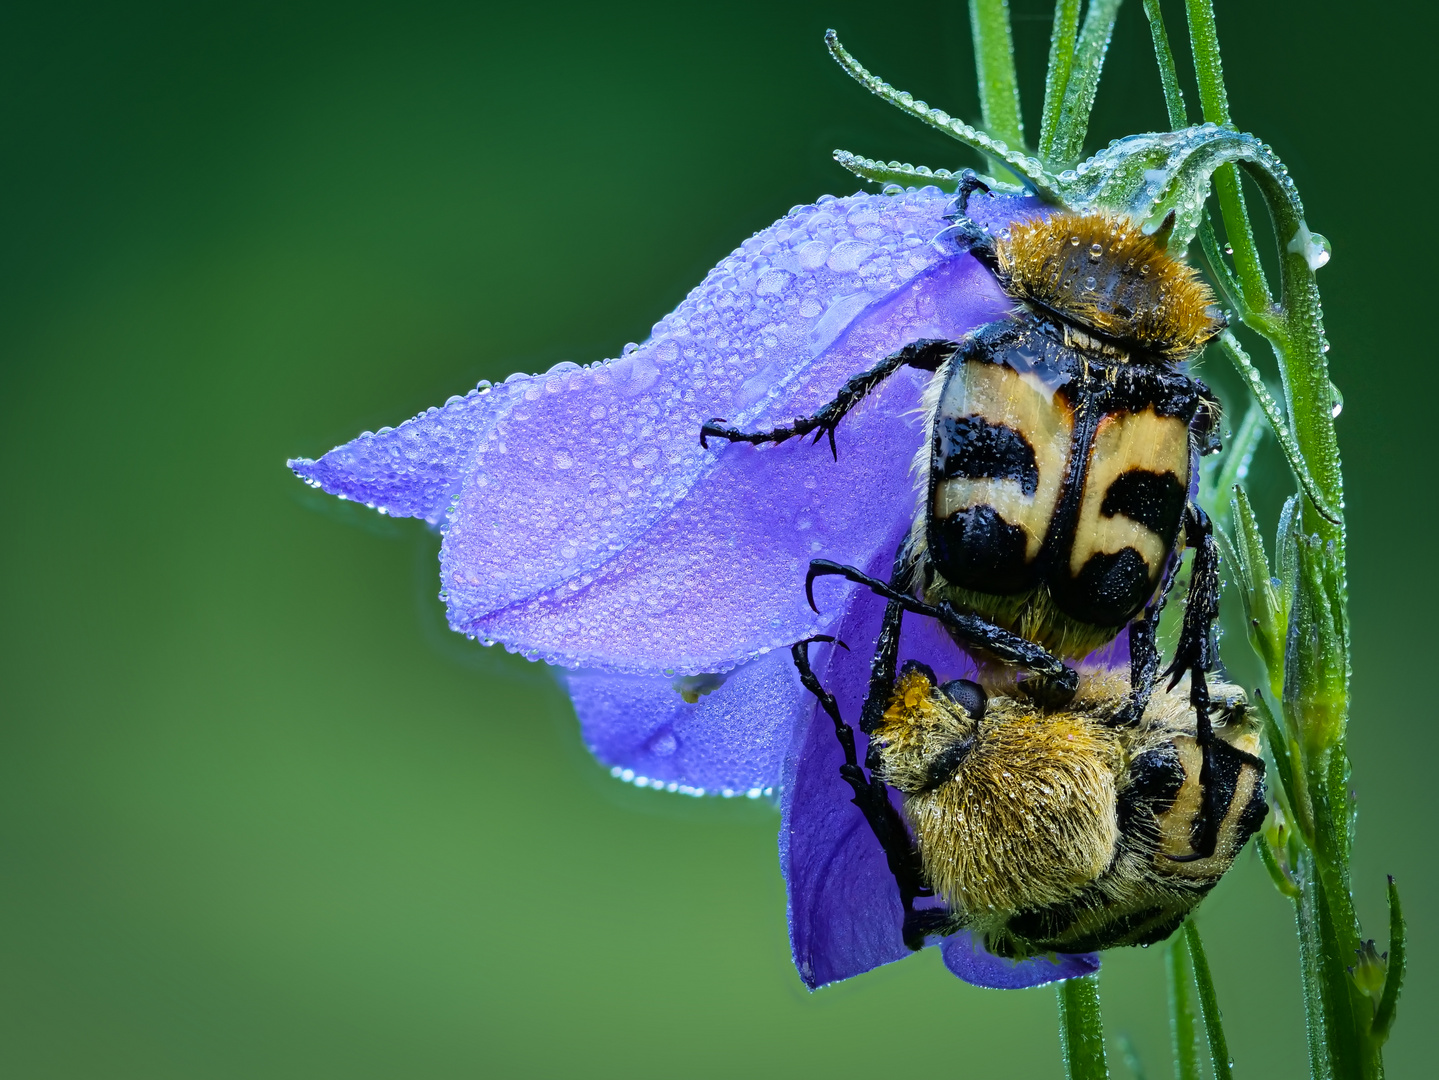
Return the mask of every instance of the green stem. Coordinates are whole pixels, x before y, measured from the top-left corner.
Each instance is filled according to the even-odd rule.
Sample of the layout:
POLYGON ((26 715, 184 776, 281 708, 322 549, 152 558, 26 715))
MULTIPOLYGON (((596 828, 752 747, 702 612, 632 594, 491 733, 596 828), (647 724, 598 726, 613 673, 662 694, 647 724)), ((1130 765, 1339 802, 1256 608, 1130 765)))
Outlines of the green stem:
MULTIPOLYGON (((1308 822, 1300 805, 1300 830, 1290 849, 1301 887, 1298 921, 1313 1074, 1320 1077, 1382 1077, 1381 1039, 1373 1027, 1374 1004, 1350 975, 1361 940, 1349 879, 1349 788, 1344 743, 1349 701, 1349 654, 1343 485, 1315 271, 1327 258, 1326 250, 1313 240, 1288 174, 1246 160, 1243 165, 1264 196, 1279 249, 1279 306, 1275 306, 1261 268, 1237 172, 1231 166, 1214 172, 1213 183, 1234 257, 1234 280, 1226 281, 1243 321, 1268 338, 1276 353, 1287 407, 1287 424, 1232 337, 1223 343, 1268 415, 1305 494, 1292 535, 1280 538, 1296 555, 1287 649, 1282 664, 1285 726, 1299 737, 1289 748, 1296 802, 1308 803, 1308 822)), ((1204 120, 1231 127, 1211 0, 1185 0, 1204 120)), ((1223 263, 1212 235, 1204 237, 1207 258, 1218 270, 1223 263)))
MULTIPOLYGON (((1365 1060, 1350 994, 1352 983, 1345 968, 1344 944, 1340 939, 1340 922, 1329 905, 1330 893, 1319 873, 1309 875, 1301 902, 1311 909, 1309 925, 1316 939, 1318 989, 1323 1018, 1324 1051, 1334 1077, 1357 1080, 1378 1076, 1375 1062, 1365 1060)), ((1355 959, 1355 953, 1350 949, 1347 959, 1355 959)), ((1368 1016, 1363 1027, 1368 1028, 1368 1016)))
MULTIPOLYGON (((1311 1080, 1333 1080, 1332 1062, 1327 1052, 1327 1019, 1324 1004, 1320 933, 1316 920, 1312 874, 1305 873, 1300 897, 1296 902, 1296 924, 1300 945, 1301 980, 1305 1007, 1307 1044, 1310 1058, 1311 1080)), ((1301 871, 1312 871, 1312 864, 1306 858, 1299 863, 1301 871)))
POLYGON ((1330 505, 1319 483, 1311 474, 1305 457, 1278 404, 1265 386, 1257 368, 1232 333, 1226 330, 1220 336, 1218 344, 1232 362, 1237 372, 1244 380, 1269 423, 1299 485, 1325 520, 1336 525, 1342 520, 1338 509, 1330 505))
POLYGON ((1057 0, 1052 31, 1038 152, 1040 159, 1052 166, 1056 134, 1072 69, 1079 21, 1080 0, 1057 0))
MULTIPOLYGON (((1263 315, 1272 307, 1237 171, 1233 165, 1227 165, 1214 172, 1214 186, 1234 254, 1235 266, 1245 300, 1245 309, 1263 315)), ((1203 119, 1221 126, 1229 125, 1231 120, 1221 61, 1213 8, 1210 0, 1186 0, 1186 9, 1203 119)))
POLYGON ((1104 1046, 1097 973, 1057 983, 1061 1044, 1068 1080, 1108 1080, 1108 1071, 1104 1046))
POLYGON ((1215 1080, 1231 1080, 1232 1070, 1230 1058, 1210 969, 1198 930, 1192 919, 1187 919, 1183 928, 1184 938, 1190 950, 1198 994, 1200 1013, 1204 1023, 1212 1067, 1215 1080))
POLYGON ((1202 1072, 1196 1035, 1196 1020, 1194 1006, 1190 996, 1191 978, 1190 956, 1186 937, 1181 933, 1172 938, 1166 951, 1166 967, 1169 993, 1171 1038, 1176 1080, 1201 1080, 1202 1072))
POLYGON ((983 126, 992 135, 1007 142, 1011 148, 1022 149, 1025 143, 1007 0, 970 0, 970 17, 977 72, 983 126))
POLYGON ((1182 90, 1179 83, 1173 55, 1164 22, 1159 0, 1143 0, 1145 13, 1149 22, 1170 124, 1172 130, 1179 130, 1189 126, 1182 90))
POLYGON ((1056 168, 1080 158, 1099 81, 1121 0, 1090 0, 1077 44, 1053 140, 1052 159, 1056 168))

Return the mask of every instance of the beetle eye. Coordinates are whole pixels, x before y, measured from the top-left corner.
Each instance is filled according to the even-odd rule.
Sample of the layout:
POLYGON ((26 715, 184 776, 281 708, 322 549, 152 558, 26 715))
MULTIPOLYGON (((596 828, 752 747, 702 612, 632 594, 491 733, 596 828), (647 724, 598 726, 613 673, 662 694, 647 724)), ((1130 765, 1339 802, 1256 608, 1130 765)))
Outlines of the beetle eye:
POLYGON ((978 721, 983 717, 987 701, 987 693, 978 683, 964 679, 955 679, 944 684, 939 688, 949 699, 964 709, 973 720, 978 721))

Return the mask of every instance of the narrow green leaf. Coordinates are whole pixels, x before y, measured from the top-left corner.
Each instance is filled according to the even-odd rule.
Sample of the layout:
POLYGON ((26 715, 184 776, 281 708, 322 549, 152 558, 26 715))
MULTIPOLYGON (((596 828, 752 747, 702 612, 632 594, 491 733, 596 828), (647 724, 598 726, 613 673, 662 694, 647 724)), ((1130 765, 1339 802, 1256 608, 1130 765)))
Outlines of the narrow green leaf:
POLYGON ((1021 176, 1043 196, 1053 202, 1062 202, 1056 181, 1039 160, 1023 152, 1023 148, 1012 148, 1005 142, 939 109, 932 109, 925 102, 916 100, 909 93, 898 90, 872 74, 855 60, 841 44, 834 30, 826 31, 826 44, 832 56, 848 74, 873 94, 963 144, 992 159, 1000 160, 1017 175, 1021 176))
POLYGON ((1373 1020, 1373 1030, 1377 1039, 1382 1043, 1387 1038, 1396 1016, 1397 1005, 1407 967, 1406 946, 1406 927, 1396 883, 1391 875, 1388 879, 1388 894, 1390 930, 1387 958, 1387 973, 1383 992, 1373 1020))
POLYGON ((1038 152, 1042 161, 1053 167, 1056 132, 1060 120, 1065 94, 1071 74, 1079 22, 1080 0, 1057 0, 1052 31, 1038 152))
POLYGON ((1269 147, 1253 135, 1206 123, 1176 131, 1143 133, 1119 139, 1073 169, 1061 172, 1057 177, 1067 205, 1096 205, 1123 212, 1140 222, 1146 232, 1153 233, 1171 213, 1175 216, 1167 247, 1176 254, 1184 253, 1199 229, 1213 176, 1222 165, 1239 162, 1254 175, 1259 186, 1284 206, 1285 221, 1300 222, 1303 210, 1286 168, 1269 147))
MULTIPOLYGON (((1333 546, 1316 536, 1296 536, 1295 541, 1298 571, 1290 605, 1284 664, 1284 704, 1297 726, 1306 761, 1317 761, 1320 754, 1340 745, 1346 718, 1348 693, 1347 633, 1329 587, 1337 570, 1337 554, 1333 546)), ((1334 796, 1345 800, 1346 811, 1335 816, 1335 827, 1346 827, 1348 789, 1341 779, 1334 796)))
POLYGON ((1265 386, 1258 370, 1232 333, 1226 330, 1220 336, 1218 343, 1229 357, 1263 411, 1298 482, 1320 515, 1333 524, 1340 524, 1342 519, 1338 512, 1329 506, 1318 484, 1312 476, 1293 434, 1276 401, 1265 386))
POLYGON ((1239 280, 1220 247, 1207 204, 1204 209, 1198 233, 1205 262, 1223 303, 1239 315, 1243 323, 1271 340, 1282 334, 1282 327, 1270 306, 1259 312, 1251 309, 1242 284, 1239 280))
POLYGON ((1288 497, 1282 508, 1276 533, 1275 556, 1275 570, 1280 586, 1280 596, 1287 598, 1293 595, 1298 575, 1298 563, 1296 547, 1300 519, 1299 496, 1288 497))
POLYGON ((1198 995, 1200 1014, 1204 1022, 1214 1080, 1232 1080, 1232 1067, 1211 973, 1197 927, 1192 919, 1186 919, 1183 928, 1183 933, 1190 951, 1198 995))
POLYGON ((1186 11, 1201 105, 1205 120, 1224 125, 1230 121, 1229 105, 1224 80, 1214 13, 1211 0, 1186 0, 1186 11))
POLYGON ((1297 742, 1278 721, 1262 693, 1256 690, 1251 705, 1260 716, 1265 733, 1266 743, 1270 750, 1279 778, 1284 799, 1293 815, 1294 823, 1306 839, 1312 836, 1312 815, 1308 801, 1307 788, 1297 742))
MULTIPOLYGON (((977 72, 982 122, 986 130, 1015 149, 1024 149, 1025 143, 1007 0, 970 0, 970 18, 977 72)), ((1003 162, 996 160, 994 164, 1003 170, 1003 162)))
POLYGON ((1301 894, 1300 889, 1280 864, 1277 855, 1265 838, 1261 836, 1257 841, 1256 849, 1277 890, 1286 897, 1297 900, 1301 894))
POLYGON ((895 162, 885 163, 862 157, 843 150, 834 150, 833 155, 836 162, 849 171, 867 180, 882 184, 898 184, 905 187, 933 185, 950 192, 957 190, 960 177, 946 169, 931 170, 924 166, 916 166, 895 162))
POLYGON ((1202 1080, 1202 1069, 1196 1034, 1196 1015, 1190 991, 1192 978, 1188 945, 1185 937, 1181 932, 1172 938, 1166 951, 1166 967, 1169 995, 1171 1042, 1175 1065, 1175 1080, 1202 1080))
POLYGON ((1081 155, 1098 86, 1121 0, 1089 0, 1082 29, 1074 51, 1074 57, 1056 129, 1051 159, 1057 165, 1077 160, 1081 155))
POLYGON ((1278 582, 1271 573, 1262 538, 1249 500, 1241 487, 1233 485, 1230 509, 1233 532, 1232 547, 1250 644, 1265 667, 1271 693, 1277 697, 1282 693, 1284 652, 1287 640, 1287 597, 1280 593, 1278 582))
POLYGON ((1109 1074, 1105 1053, 1098 987, 1098 974, 1061 981, 1057 984, 1061 1045, 1068 1080, 1107 1080, 1109 1074))
POLYGON ((1182 90, 1179 83, 1173 55, 1164 23, 1159 0, 1143 0, 1144 9, 1149 23, 1171 129, 1178 130, 1189 125, 1182 90))
POLYGON ((1215 524, 1217 531, 1228 531, 1231 518, 1230 498, 1236 485, 1247 479, 1256 451, 1267 429, 1267 420, 1257 403, 1251 402, 1239 424, 1227 438, 1221 453, 1204 459, 1201 465, 1200 503, 1215 524))

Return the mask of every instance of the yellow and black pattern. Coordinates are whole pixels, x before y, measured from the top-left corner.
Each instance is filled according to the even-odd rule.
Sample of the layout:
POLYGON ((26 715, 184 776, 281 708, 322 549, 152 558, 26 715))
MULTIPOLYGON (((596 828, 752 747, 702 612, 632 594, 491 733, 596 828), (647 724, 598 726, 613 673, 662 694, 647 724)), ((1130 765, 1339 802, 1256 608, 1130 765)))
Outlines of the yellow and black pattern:
POLYGON ((1008 321, 986 327, 964 344, 938 376, 929 416, 928 483, 924 541, 932 580, 921 584, 929 598, 977 613, 1063 655, 1079 656, 1110 639, 1140 611, 1154 593, 1179 538, 1197 445, 1191 431, 1210 416, 1201 386, 1187 376, 1161 366, 1130 363, 1082 345, 1068 343, 1043 326, 1008 321))
POLYGON ((925 877, 950 910, 950 929, 967 928, 983 935, 991 952, 1012 957, 1153 943, 1166 937, 1224 874, 1266 813, 1258 730, 1237 687, 1214 686, 1216 740, 1207 788, 1201 784, 1202 759, 1186 687, 1153 696, 1137 724, 1112 722, 1129 697, 1129 682, 1113 672, 1086 672, 1071 705, 1049 711, 1002 692, 990 697, 978 717, 936 684, 928 669, 912 663, 898 676, 881 722, 871 734, 878 757, 876 776, 903 793, 905 817, 915 837, 925 877), (1195 846, 1206 814, 1217 816, 1214 853, 1201 857, 1195 846))

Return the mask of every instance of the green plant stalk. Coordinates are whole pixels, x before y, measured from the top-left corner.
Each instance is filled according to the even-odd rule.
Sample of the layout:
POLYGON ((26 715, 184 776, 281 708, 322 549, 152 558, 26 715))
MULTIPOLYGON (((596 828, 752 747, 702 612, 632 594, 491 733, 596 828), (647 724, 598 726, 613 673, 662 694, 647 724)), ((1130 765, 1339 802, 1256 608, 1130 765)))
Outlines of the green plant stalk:
MULTIPOLYGON (((1226 165, 1214 173, 1214 187, 1233 250, 1239 278, 1244 290, 1245 310, 1265 315, 1272 306, 1265 283, 1251 226, 1235 166, 1226 165)), ((1221 126, 1229 125, 1231 121, 1212 4, 1207 1, 1198 3, 1187 0, 1186 9, 1203 119, 1221 126)))
POLYGON ((1052 166, 1056 134, 1072 69, 1079 22, 1080 0, 1057 0, 1051 37, 1038 152, 1040 160, 1052 166))
POLYGON ((1211 973, 1199 933, 1192 917, 1184 922, 1183 935, 1191 956, 1200 1012, 1205 1028, 1214 1080, 1232 1080, 1232 1071, 1227 1043, 1224 1033, 1211 973))
POLYGON ((1103 1039, 1097 973, 1063 981, 1057 983, 1061 1046, 1068 1080, 1107 1080, 1108 1072, 1103 1039))
POLYGON ((1166 950, 1166 969, 1169 997, 1171 1043, 1175 1067, 1175 1080, 1202 1080, 1202 1070, 1196 1035, 1196 1020, 1194 1008, 1190 995, 1191 973, 1188 943, 1183 933, 1172 937, 1166 950))
MULTIPOLYGON (((1294 853, 1302 885, 1297 914, 1314 1075, 1382 1077, 1381 1037, 1372 1029, 1372 1005, 1347 972, 1361 942, 1349 880, 1349 796, 1344 741, 1349 699, 1349 668, 1342 482, 1319 302, 1308 230, 1295 200, 1280 179, 1244 163, 1265 197, 1280 250, 1279 306, 1275 310, 1259 261, 1237 175, 1216 172, 1215 188, 1234 256, 1240 318, 1269 339, 1278 360, 1290 426, 1303 470, 1319 498, 1304 499, 1298 518, 1300 565, 1285 663, 1283 708, 1289 727, 1301 735, 1297 746, 1312 816, 1297 818, 1304 849, 1294 853)), ((1186 6, 1204 119, 1222 125, 1230 121, 1210 0, 1187 0, 1186 6)))
POLYGON ((1159 69, 1169 122, 1172 130, 1179 130, 1187 127, 1189 123, 1172 51, 1165 26, 1159 0, 1143 0, 1144 11, 1150 26, 1153 45, 1159 69))
MULTIPOLYGON (((1004 141, 1010 148, 1023 149, 1025 143, 1007 0, 970 0, 970 21, 977 70, 983 127, 993 136, 1004 141)), ((991 158, 991 169, 999 179, 1019 180, 1000 159, 991 158)))
POLYGON ((1074 51, 1073 60, 1060 109, 1060 117, 1055 126, 1052 150, 1052 164, 1056 167, 1064 166, 1080 158, 1096 93, 1121 0, 1090 0, 1074 51))

